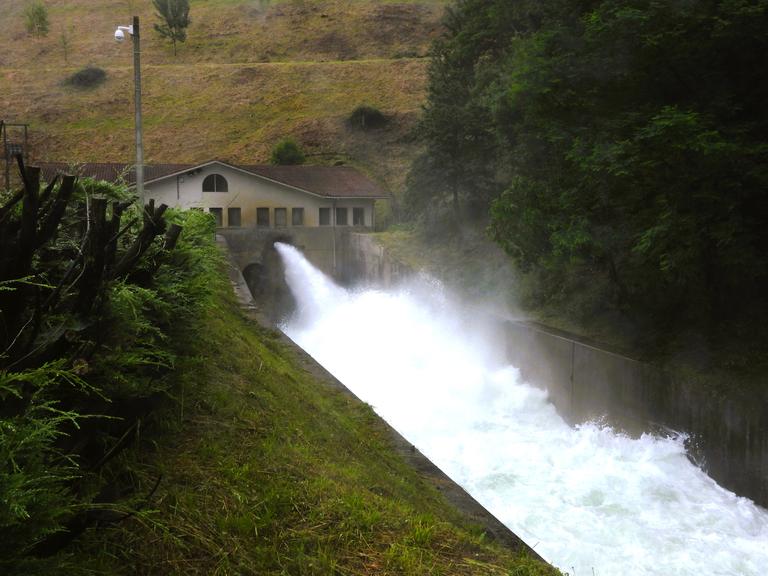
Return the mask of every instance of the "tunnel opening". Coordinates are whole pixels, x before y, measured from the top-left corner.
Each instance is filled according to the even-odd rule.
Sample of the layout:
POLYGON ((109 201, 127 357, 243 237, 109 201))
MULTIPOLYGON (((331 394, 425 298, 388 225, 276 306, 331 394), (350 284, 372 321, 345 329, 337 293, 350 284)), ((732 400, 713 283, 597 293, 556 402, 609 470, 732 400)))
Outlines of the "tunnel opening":
POLYGON ((285 280, 284 265, 274 245, 277 241, 293 245, 292 239, 288 236, 278 235, 267 242, 260 256, 260 261, 248 264, 243 270, 243 276, 255 301, 268 319, 274 324, 279 324, 285 321, 296 308, 296 301, 285 280))

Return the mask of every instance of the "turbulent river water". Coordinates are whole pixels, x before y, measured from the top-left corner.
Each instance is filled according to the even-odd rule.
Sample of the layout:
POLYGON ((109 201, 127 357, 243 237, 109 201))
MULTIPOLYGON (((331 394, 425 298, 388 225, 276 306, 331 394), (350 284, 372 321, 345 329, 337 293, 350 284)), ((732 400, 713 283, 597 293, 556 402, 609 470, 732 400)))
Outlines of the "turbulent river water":
POLYGON ((645 435, 636 440, 595 422, 571 427, 560 418, 544 392, 522 381, 517 370, 495 358, 491 347, 474 329, 473 322, 446 298, 439 284, 422 281, 420 286, 390 290, 344 290, 318 271, 294 247, 276 244, 286 267, 286 279, 298 306, 282 329, 452 478, 549 562, 575 576, 708 575, 755 576, 768 574, 768 511, 722 488, 686 458, 682 439, 645 435))

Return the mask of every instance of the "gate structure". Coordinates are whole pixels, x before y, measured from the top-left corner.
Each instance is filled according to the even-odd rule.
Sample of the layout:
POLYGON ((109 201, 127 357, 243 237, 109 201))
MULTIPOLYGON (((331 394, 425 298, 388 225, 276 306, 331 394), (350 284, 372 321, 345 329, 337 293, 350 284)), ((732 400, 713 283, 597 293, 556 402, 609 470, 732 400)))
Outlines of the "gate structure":
POLYGON ((10 173, 10 168, 16 155, 21 154, 25 160, 27 159, 28 141, 28 124, 12 123, 7 123, 0 119, 0 139, 2 142, 2 147, 4 163, 4 186, 6 191, 9 191, 11 186, 10 173))

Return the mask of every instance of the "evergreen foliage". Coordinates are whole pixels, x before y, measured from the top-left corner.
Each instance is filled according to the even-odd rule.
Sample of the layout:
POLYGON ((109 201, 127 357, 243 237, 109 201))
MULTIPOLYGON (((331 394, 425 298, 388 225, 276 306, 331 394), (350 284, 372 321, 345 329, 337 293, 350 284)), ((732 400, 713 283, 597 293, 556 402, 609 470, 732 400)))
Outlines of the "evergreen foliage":
POLYGON ((650 345, 690 330, 720 340, 764 332, 768 313, 765 295, 768 291, 768 200, 768 113, 764 104, 768 93, 768 2, 662 3, 638 0, 527 2, 460 0, 446 18, 447 33, 434 46, 430 71, 430 93, 421 131, 428 144, 426 153, 413 167, 408 201, 424 210, 447 199, 491 208, 490 234, 537 280, 538 303, 568 308, 580 298, 575 315, 582 320, 609 310, 632 323, 650 345))
POLYGON ((174 57, 177 52, 177 42, 185 42, 187 35, 187 29, 191 21, 189 15, 189 0, 153 0, 153 4, 156 10, 157 17, 161 20, 160 24, 155 23, 154 28, 160 36, 170 41, 173 45, 174 57))
POLYGON ((49 29, 48 9, 41 0, 36 0, 27 5, 24 11, 25 26, 28 33, 38 37, 47 36, 49 29))
POLYGON ((271 163, 277 165, 292 165, 303 164, 305 160, 305 156, 303 151, 296 141, 290 138, 287 138, 280 141, 273 149, 271 155, 271 163))
POLYGON ((168 375, 178 355, 174 334, 185 331, 209 300, 220 257, 213 243, 213 222, 209 215, 195 212, 170 214, 136 206, 124 189, 110 184, 65 177, 58 186, 58 178, 36 194, 36 171, 21 169, 25 190, 5 200, 0 209, 0 236, 9 250, 0 256, 0 524, 0 571, 4 574, 49 573, 70 541, 94 522, 108 523, 124 516, 111 509, 110 486, 123 471, 113 460, 135 437, 139 424, 173 389, 168 375), (146 242, 148 225, 155 235, 146 242), (165 221, 172 225, 164 239, 165 221), (184 226, 184 234, 178 239, 178 226, 184 226))
POLYGON ((60 32, 59 41, 64 57, 65 65, 68 65, 69 61, 69 56, 71 49, 72 40, 71 39, 71 33, 74 31, 69 29, 65 26, 63 26, 60 32))

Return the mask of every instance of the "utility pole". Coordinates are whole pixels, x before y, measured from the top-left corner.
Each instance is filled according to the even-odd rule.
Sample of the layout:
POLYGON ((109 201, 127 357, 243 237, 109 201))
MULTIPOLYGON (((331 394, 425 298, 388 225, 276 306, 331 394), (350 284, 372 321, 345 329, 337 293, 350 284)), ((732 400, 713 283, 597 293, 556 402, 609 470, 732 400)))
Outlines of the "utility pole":
POLYGON ((118 26, 115 32, 115 40, 119 42, 123 42, 126 31, 132 36, 133 48, 134 74, 134 84, 135 92, 134 96, 135 114, 136 165, 136 187, 139 198, 142 203, 144 202, 144 166, 143 143, 141 96, 140 35, 139 17, 135 15, 131 26, 118 26))
POLYGON ((133 33, 134 67, 135 99, 135 127, 136 149, 136 181, 137 191, 140 201, 144 204, 144 165, 143 142, 142 119, 141 94, 140 40, 139 16, 133 16, 133 33))

